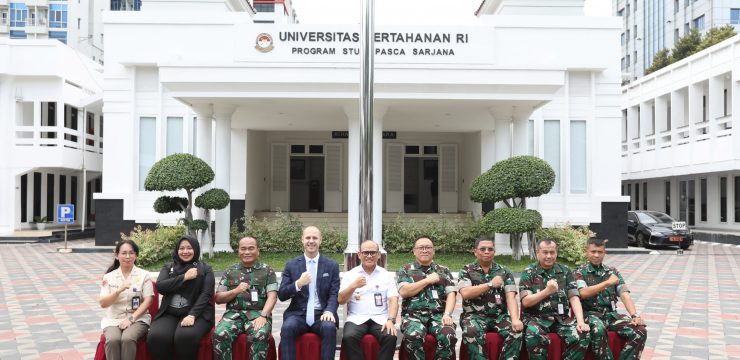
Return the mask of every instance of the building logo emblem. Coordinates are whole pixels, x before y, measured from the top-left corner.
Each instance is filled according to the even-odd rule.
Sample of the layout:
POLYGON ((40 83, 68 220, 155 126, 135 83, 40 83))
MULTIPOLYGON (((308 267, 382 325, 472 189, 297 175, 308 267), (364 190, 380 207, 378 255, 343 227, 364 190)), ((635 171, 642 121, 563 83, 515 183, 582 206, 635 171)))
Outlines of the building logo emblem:
POLYGON ((273 44, 273 40, 271 35, 267 33, 260 33, 256 38, 256 42, 255 49, 261 52, 266 53, 272 51, 274 47, 273 44))

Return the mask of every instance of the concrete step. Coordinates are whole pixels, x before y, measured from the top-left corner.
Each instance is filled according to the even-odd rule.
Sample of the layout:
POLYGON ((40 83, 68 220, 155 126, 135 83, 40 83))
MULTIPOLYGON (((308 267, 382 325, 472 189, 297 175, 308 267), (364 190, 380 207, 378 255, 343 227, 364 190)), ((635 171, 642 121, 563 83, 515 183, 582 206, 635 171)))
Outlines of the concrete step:
MULTIPOLYGON (((331 228, 343 231, 347 230, 347 213, 330 213, 308 212, 295 212, 293 213, 284 213, 297 217, 304 225, 312 224, 331 228)), ((445 220, 452 223, 463 222, 473 218, 470 213, 445 213, 441 214, 427 213, 410 214, 406 213, 383 213, 383 224, 389 224, 395 221, 398 217, 415 222, 423 222, 430 219, 437 220, 445 220)), ((254 216, 259 220, 265 219, 269 221, 274 221, 278 216, 278 212, 255 212, 254 216)))

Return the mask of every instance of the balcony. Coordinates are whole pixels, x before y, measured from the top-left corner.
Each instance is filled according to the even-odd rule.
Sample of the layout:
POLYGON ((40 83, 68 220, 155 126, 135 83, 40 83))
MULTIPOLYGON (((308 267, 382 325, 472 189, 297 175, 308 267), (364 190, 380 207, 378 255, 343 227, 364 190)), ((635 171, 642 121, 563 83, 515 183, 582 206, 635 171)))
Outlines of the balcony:
POLYGON ((25 2, 27 7, 48 7, 49 5, 49 0, 26 0, 25 2))
POLYGON ((27 19, 26 26, 25 30, 27 34, 44 34, 48 32, 48 25, 46 19, 27 19))
POLYGON ((61 126, 18 126, 14 127, 15 162, 19 165, 44 167, 53 166, 71 168, 79 167, 80 158, 84 156, 86 165, 89 170, 102 171, 103 138, 96 134, 91 134, 86 131, 76 130, 61 126))

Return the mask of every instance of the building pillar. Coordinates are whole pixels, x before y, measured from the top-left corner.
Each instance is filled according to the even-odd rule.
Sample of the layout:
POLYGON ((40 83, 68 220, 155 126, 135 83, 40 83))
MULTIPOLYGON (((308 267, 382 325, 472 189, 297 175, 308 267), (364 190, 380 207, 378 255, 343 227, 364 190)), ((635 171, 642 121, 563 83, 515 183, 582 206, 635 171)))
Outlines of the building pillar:
POLYGON ((211 166, 213 166, 212 162, 211 151, 212 146, 211 142, 212 136, 212 122, 213 110, 210 104, 204 105, 196 105, 192 106, 193 110, 196 114, 197 118, 197 125, 196 123, 197 131, 197 138, 195 146, 196 147, 195 155, 203 160, 211 166))
POLYGON ((528 146, 529 142, 528 136, 529 118, 532 113, 528 113, 524 114, 515 114, 513 121, 513 136, 512 140, 513 144, 513 156, 517 156, 528 155, 528 146))
MULTIPOLYGON (((494 163, 507 159, 512 155, 512 109, 491 110, 494 120, 495 128, 494 133, 494 163)), ((494 243, 498 253, 503 254, 511 254, 512 252, 509 242, 509 234, 496 234, 495 235, 494 243)), ((502 202, 495 203, 495 208, 500 208, 505 206, 502 202)))
POLYGON ((372 208, 372 238, 377 242, 383 251, 382 227, 383 225, 383 185, 384 175, 383 146, 383 122, 384 116, 388 107, 375 105, 373 111, 373 152, 372 156, 373 172, 372 189, 373 187, 372 208))
MULTIPOLYGON (((216 122, 215 137, 216 141, 215 154, 215 186, 222 189, 231 194, 230 182, 231 150, 231 119, 236 106, 216 104, 213 112, 216 122)), ((223 209, 216 211, 216 232, 214 248, 214 252, 228 252, 232 251, 230 244, 230 204, 223 209)))
POLYGON ((357 230, 359 226, 359 184, 358 180, 360 175, 359 160, 360 140, 359 105, 355 104, 345 106, 344 110, 348 120, 348 128, 347 157, 348 164, 347 165, 347 202, 347 217, 348 241, 345 253, 357 252, 359 249, 358 234, 357 230))

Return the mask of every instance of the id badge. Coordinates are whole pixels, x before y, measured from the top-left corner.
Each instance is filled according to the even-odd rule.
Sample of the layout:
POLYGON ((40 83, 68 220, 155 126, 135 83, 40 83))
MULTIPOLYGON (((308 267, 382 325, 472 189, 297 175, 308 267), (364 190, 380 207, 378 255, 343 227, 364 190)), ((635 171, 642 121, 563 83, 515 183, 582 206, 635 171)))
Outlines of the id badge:
POLYGON ((131 302, 131 306, 132 310, 136 310, 140 307, 141 299, 139 295, 132 297, 131 302))
POLYGON ((612 300, 611 303, 611 310, 613 311, 617 311, 617 305, 616 301, 612 300))
POLYGON ((432 289, 434 290, 431 290, 433 300, 434 299, 439 299, 439 297, 438 293, 436 289, 432 289))
POLYGON ((258 293, 257 289, 252 288, 250 292, 251 294, 251 301, 253 302, 257 302, 258 300, 258 293))
POLYGON ((375 306, 383 306, 383 301, 381 293, 375 293, 374 296, 375 306))
POLYGON ((501 305, 502 304, 501 295, 497 293, 495 295, 495 302, 497 305, 501 305))
POLYGON ((558 314, 560 315, 564 315, 564 307, 562 303, 558 303, 558 314))

